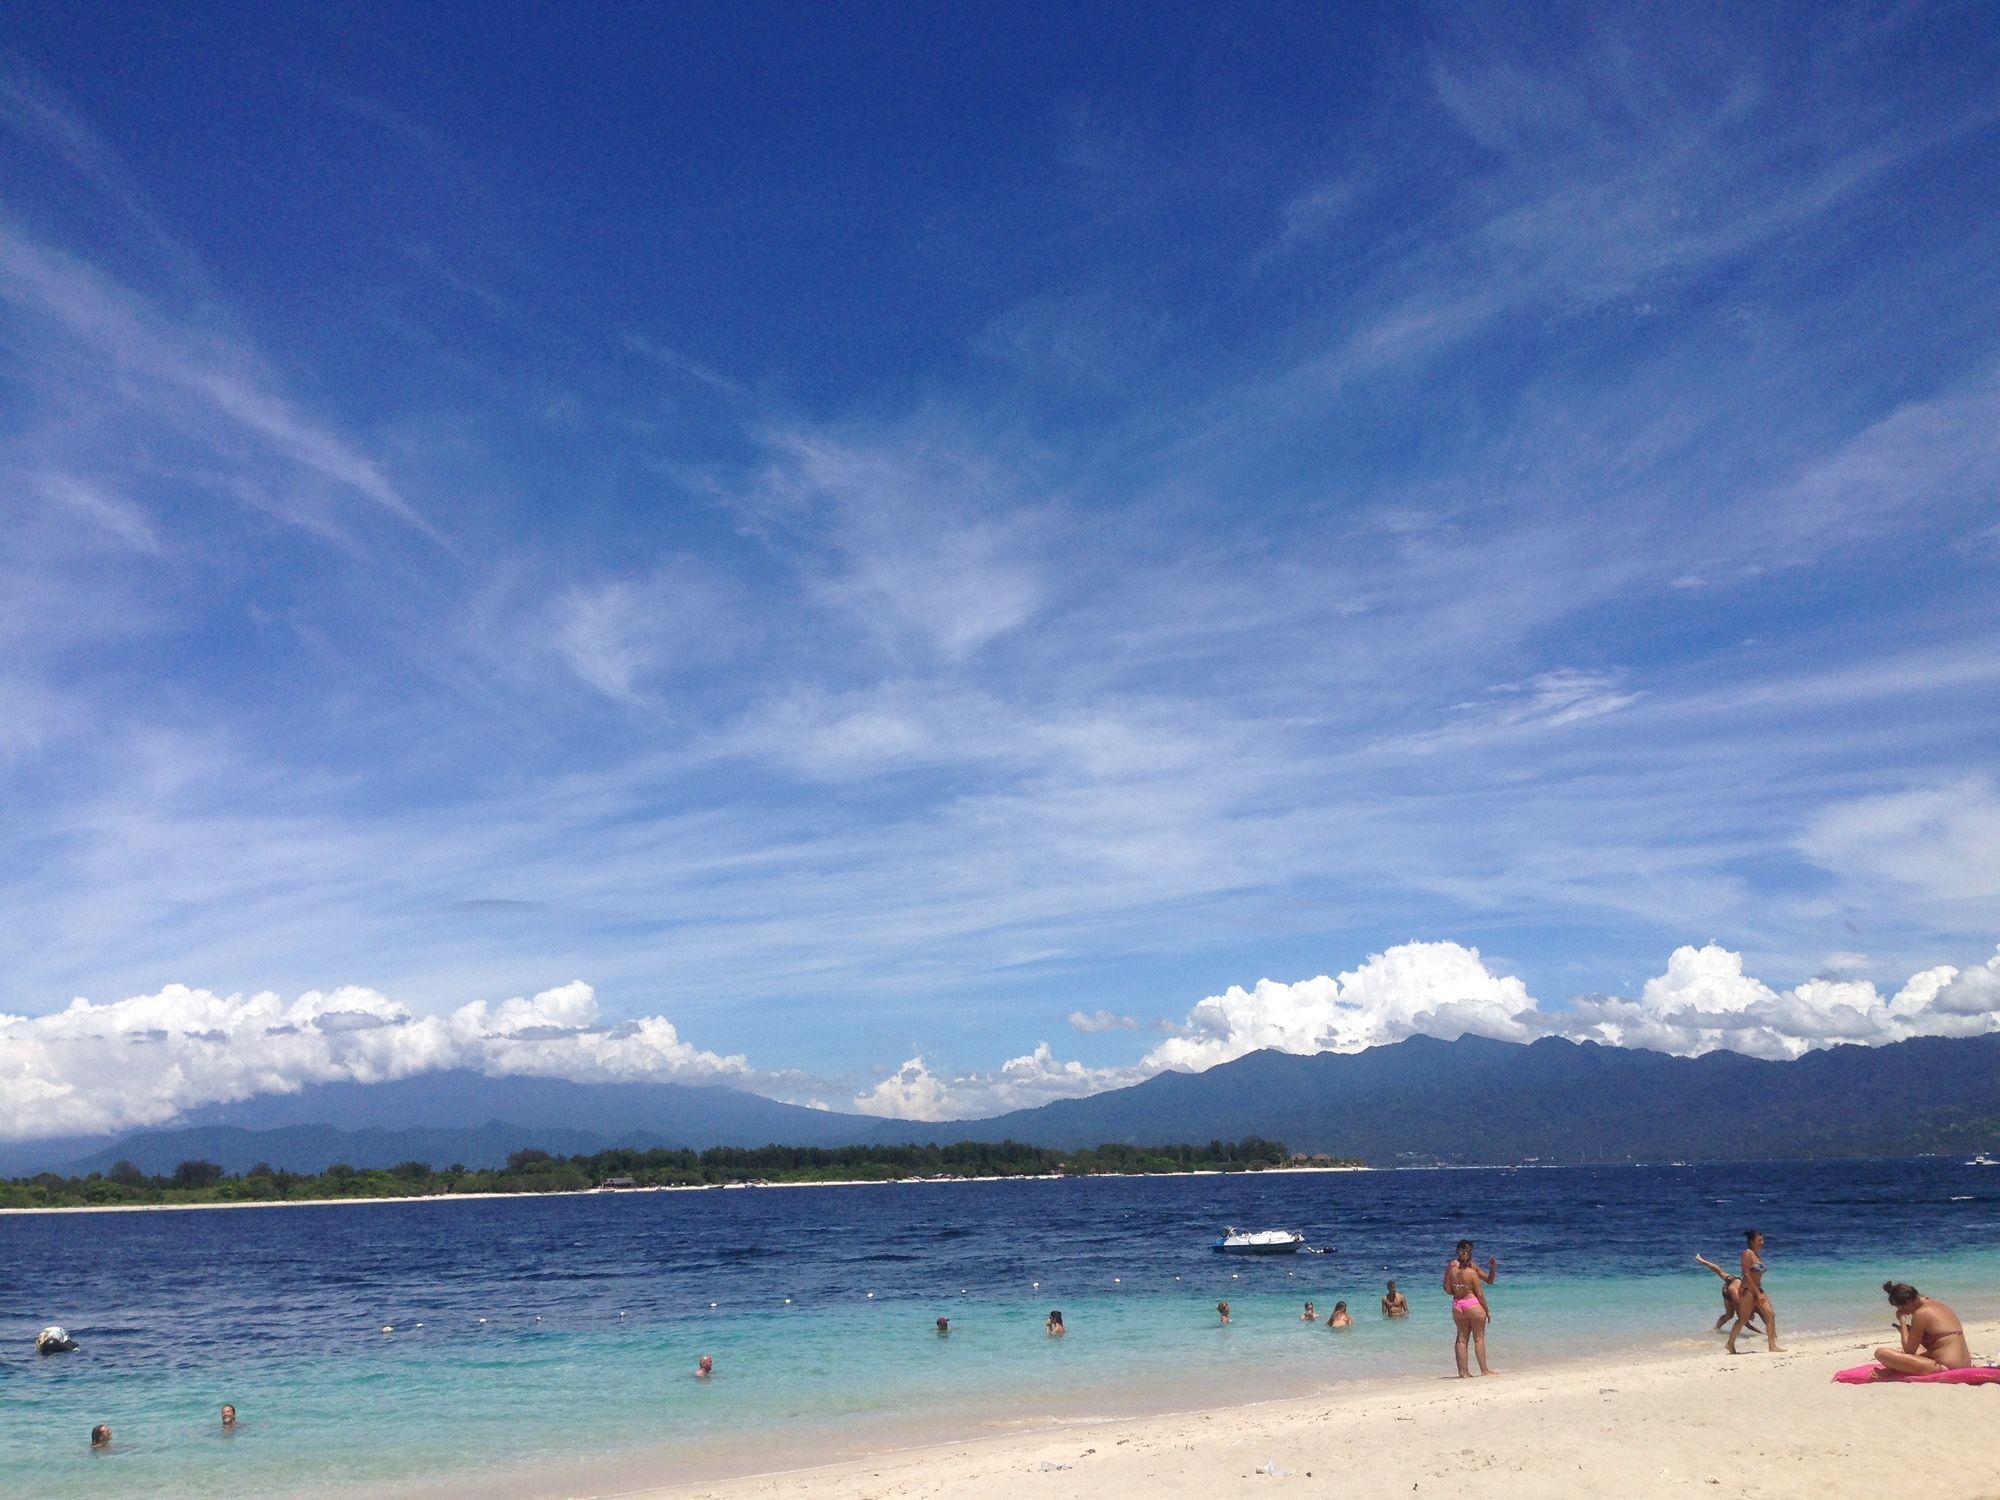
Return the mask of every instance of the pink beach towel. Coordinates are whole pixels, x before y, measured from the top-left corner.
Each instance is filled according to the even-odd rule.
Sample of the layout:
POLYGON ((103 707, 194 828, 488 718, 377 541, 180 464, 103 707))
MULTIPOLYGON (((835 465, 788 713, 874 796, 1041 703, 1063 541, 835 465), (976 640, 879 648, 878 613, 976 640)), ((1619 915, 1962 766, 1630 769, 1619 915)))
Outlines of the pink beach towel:
POLYGON ((1848 1384, 1901 1383, 1977 1384, 2000 1383, 2000 1368, 1982 1367, 1965 1368, 1920 1375, 1893 1374, 1880 1364, 1872 1363, 1838 1371, 1833 1377, 1834 1381, 1848 1384))

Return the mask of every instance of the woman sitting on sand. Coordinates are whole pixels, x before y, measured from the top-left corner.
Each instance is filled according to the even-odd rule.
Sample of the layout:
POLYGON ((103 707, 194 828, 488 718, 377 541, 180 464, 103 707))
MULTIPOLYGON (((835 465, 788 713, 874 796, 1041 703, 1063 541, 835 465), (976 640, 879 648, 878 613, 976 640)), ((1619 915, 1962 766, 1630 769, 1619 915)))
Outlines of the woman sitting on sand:
POLYGON ((1483 1288, 1497 1279, 1497 1261, 1490 1257, 1484 1269, 1473 1263, 1474 1243, 1467 1238, 1458 1242, 1454 1259, 1446 1264, 1442 1287, 1452 1299, 1452 1315, 1456 1329, 1455 1356, 1460 1378, 1469 1378, 1468 1343, 1473 1346, 1482 1377, 1494 1374, 1487 1361, 1485 1334, 1491 1313, 1483 1288))
POLYGON ((1335 1329, 1352 1327, 1354 1321, 1345 1301, 1338 1301, 1335 1306, 1327 1321, 1328 1327, 1335 1329))
POLYGON ((1890 1370, 1903 1374, 1927 1374, 1972 1367, 1973 1361, 1959 1316, 1949 1307, 1933 1299, 1922 1297, 1912 1285, 1895 1282, 1884 1282, 1883 1290, 1896 1311, 1895 1325, 1901 1337, 1900 1348, 1883 1346, 1875 1351, 1875 1359, 1890 1370))
POLYGON ((1757 1228, 1746 1228, 1744 1232, 1746 1247, 1741 1256, 1742 1286, 1739 1292, 1737 1319, 1728 1336, 1726 1346, 1728 1354, 1737 1354, 1736 1339, 1754 1316, 1761 1314, 1770 1352, 1784 1352, 1777 1339, 1774 1307, 1763 1286, 1763 1277, 1767 1268, 1761 1254, 1766 1238, 1757 1228))
MULTIPOLYGON (((1724 1325, 1739 1314, 1743 1283, 1742 1278, 1703 1256, 1697 1253, 1696 1261, 1716 1274, 1723 1282, 1722 1291, 1724 1310, 1714 1324, 1714 1331, 1720 1332, 1724 1325)), ((1754 1306, 1751 1310, 1751 1319, 1755 1317, 1754 1306)), ((1760 1331, 1752 1322, 1752 1331, 1760 1331)))

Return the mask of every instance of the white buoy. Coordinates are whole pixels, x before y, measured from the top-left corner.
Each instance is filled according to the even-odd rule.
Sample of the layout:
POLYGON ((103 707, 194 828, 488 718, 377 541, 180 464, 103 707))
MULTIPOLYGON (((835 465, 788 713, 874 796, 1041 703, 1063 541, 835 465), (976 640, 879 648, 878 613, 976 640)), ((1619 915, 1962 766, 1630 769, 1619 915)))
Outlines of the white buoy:
POLYGON ((715 1309, 719 1305, 715 1302, 711 1301, 709 1305, 710 1309, 715 1309))
POLYGON ((875 1294, 871 1291, 866 1294, 868 1300, 874 1300, 875 1294))
POLYGON ((489 1320, 483 1316, 477 1319, 478 1324, 484 1324, 489 1320))
POLYGON ((1040 1285, 1039 1280, 1032 1283, 1033 1289, 1039 1289, 1040 1285))
POLYGON ((618 1314, 619 1318, 623 1318, 627 1316, 627 1314, 624 1310, 620 1310, 618 1314))
POLYGON ((1114 1277, 1114 1284, 1120 1284, 1122 1278, 1114 1277))
POLYGON ((393 1334, 394 1330, 393 1325, 384 1325, 381 1330, 381 1334, 388 1335, 393 1334))
POLYGON ((784 1305, 791 1305, 793 1299, 788 1297, 784 1299, 784 1305))
POLYGON ((424 1327, 425 1325, 421 1320, 414 1325, 414 1327, 420 1329, 424 1327))

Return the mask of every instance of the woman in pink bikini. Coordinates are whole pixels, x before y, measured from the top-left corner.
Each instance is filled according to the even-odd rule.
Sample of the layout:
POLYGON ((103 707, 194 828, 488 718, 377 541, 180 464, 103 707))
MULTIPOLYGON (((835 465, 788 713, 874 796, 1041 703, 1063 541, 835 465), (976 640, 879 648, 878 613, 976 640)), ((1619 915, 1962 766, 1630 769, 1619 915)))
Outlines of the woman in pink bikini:
POLYGON ((1456 1330, 1455 1353, 1459 1376, 1469 1379, 1468 1344, 1472 1345, 1482 1377, 1496 1374, 1488 1365, 1485 1338, 1490 1311, 1483 1288, 1497 1279, 1497 1261, 1490 1256, 1484 1269, 1473 1263, 1474 1244, 1470 1239, 1458 1241, 1455 1258, 1446 1265, 1443 1277, 1443 1288, 1452 1301, 1452 1315, 1456 1330))

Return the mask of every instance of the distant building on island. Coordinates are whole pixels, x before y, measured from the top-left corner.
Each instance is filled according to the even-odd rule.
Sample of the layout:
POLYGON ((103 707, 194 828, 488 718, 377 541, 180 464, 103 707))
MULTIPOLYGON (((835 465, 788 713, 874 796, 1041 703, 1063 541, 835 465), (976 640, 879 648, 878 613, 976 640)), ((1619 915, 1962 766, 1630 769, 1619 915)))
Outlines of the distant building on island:
POLYGON ((600 1190, 634 1189, 637 1185, 631 1176, 613 1176, 605 1179, 599 1186, 600 1190))

